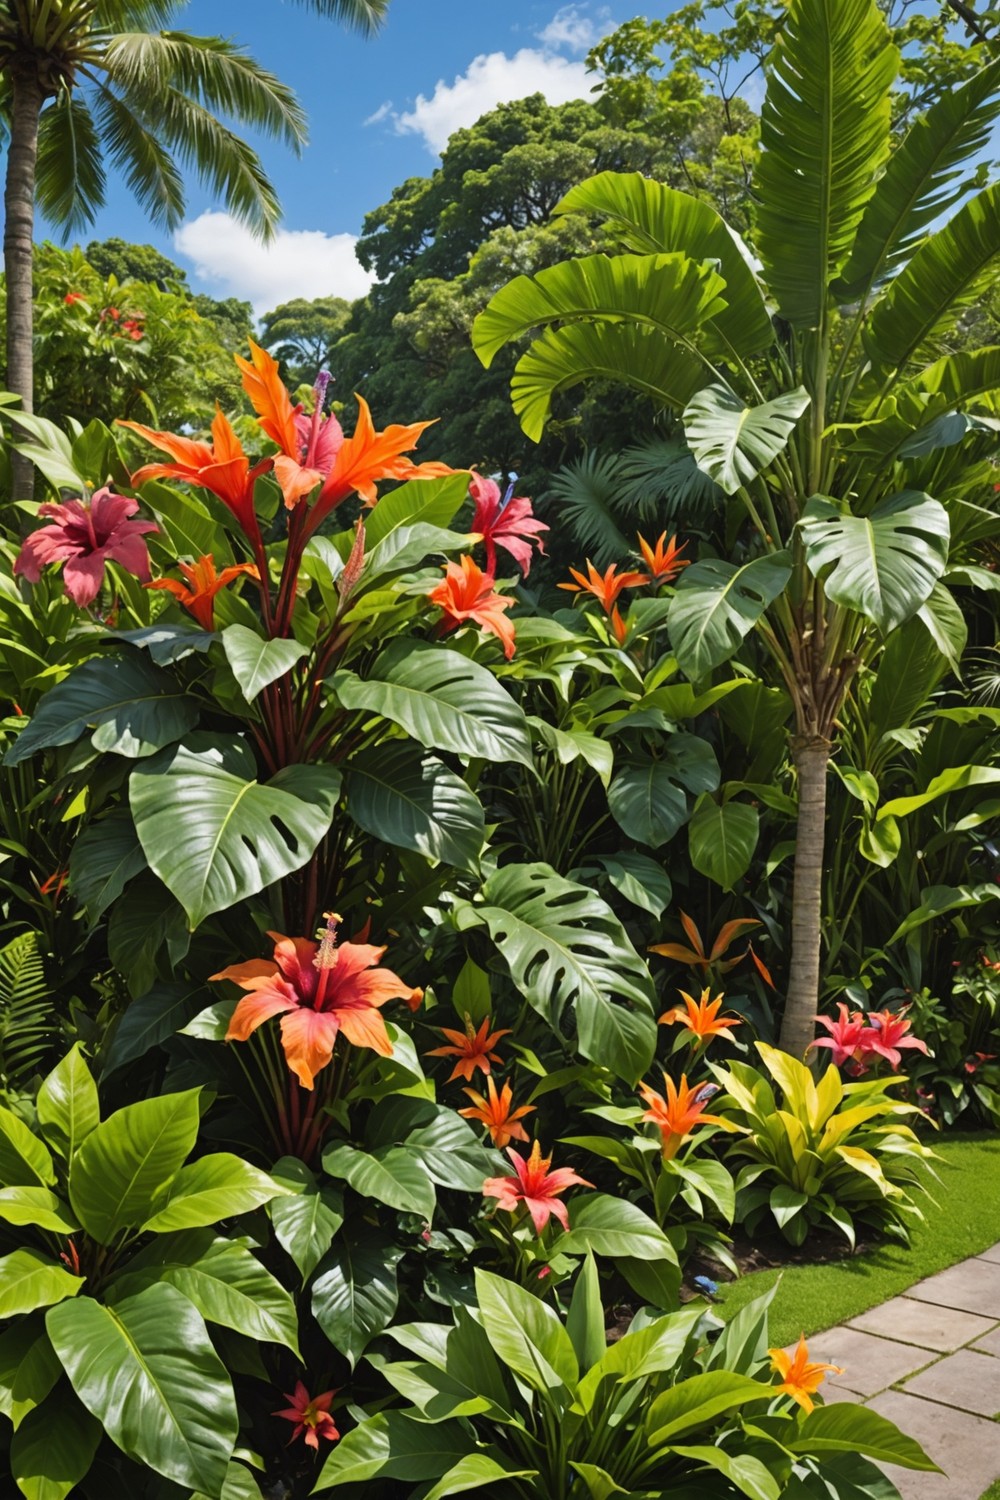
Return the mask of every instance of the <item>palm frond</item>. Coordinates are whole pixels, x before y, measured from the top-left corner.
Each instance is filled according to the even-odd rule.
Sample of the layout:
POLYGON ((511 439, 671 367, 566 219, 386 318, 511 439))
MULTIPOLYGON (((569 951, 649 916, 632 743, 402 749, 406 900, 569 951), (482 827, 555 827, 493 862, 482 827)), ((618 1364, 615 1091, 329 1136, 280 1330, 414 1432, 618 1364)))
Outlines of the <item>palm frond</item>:
POLYGON ((300 0, 298 1, 319 16, 337 21, 364 34, 370 35, 377 31, 385 19, 388 12, 389 0, 300 0))
POLYGON ((51 1044, 55 1029, 54 1010, 35 933, 29 932, 17 936, 0 949, 0 1088, 4 1092, 22 1085, 33 1075, 51 1044))
POLYGON ((106 179, 101 157, 100 138, 86 98, 67 89, 60 92, 53 104, 42 112, 39 122, 36 186, 37 202, 43 213, 62 228, 67 238, 90 224, 104 204, 106 179))
POLYGON ((622 481, 623 460, 620 455, 592 450, 561 468, 553 477, 549 497, 558 509, 560 527, 568 527, 581 550, 600 567, 620 559, 631 551, 633 544, 620 529, 613 514, 622 481))
POLYGON ((307 139, 307 118, 292 89, 258 63, 246 50, 221 37, 200 37, 180 32, 131 32, 111 37, 102 60, 109 77, 129 95, 139 91, 154 95, 171 88, 206 107, 282 140, 298 151, 307 139))
POLYGON ((643 521, 669 522, 682 518, 689 522, 700 521, 725 504, 725 497, 719 487, 698 465, 686 444, 676 439, 660 438, 627 448, 622 455, 620 504, 636 509, 643 521))
POLYGON ((153 219, 172 228, 181 222, 185 205, 183 181, 172 157, 155 133, 145 128, 134 112, 104 84, 98 81, 94 95, 93 106, 103 145, 116 169, 121 172, 137 201, 153 219))

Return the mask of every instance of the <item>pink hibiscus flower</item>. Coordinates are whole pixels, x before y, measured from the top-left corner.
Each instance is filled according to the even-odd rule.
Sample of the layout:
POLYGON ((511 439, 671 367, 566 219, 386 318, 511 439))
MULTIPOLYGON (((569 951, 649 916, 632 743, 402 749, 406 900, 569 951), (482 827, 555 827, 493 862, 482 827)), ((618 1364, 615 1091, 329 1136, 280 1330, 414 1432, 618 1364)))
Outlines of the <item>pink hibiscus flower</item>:
POLYGON ((51 524, 40 528, 29 535, 22 547, 14 566, 14 573, 36 584, 45 565, 64 561, 63 578, 67 594, 80 607, 87 607, 97 596, 103 583, 106 564, 113 560, 143 583, 150 580, 149 556, 144 534, 159 531, 153 522, 129 520, 139 508, 136 500, 116 495, 106 486, 94 493, 90 502, 77 498, 57 503, 45 502, 39 508, 39 516, 51 518, 51 524))

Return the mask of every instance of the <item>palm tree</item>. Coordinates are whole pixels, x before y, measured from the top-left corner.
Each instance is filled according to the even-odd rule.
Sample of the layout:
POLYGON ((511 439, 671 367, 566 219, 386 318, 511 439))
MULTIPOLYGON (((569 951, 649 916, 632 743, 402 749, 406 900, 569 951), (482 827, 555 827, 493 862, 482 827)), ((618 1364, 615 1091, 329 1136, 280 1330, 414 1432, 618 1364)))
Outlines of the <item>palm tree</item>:
MULTIPOLYGON (((184 0, 0 0, 0 109, 9 131, 5 194, 4 248, 7 316, 7 387, 21 397, 25 412, 33 409, 32 269, 35 204, 69 234, 90 224, 105 201, 106 161, 123 176, 152 221, 170 229, 180 222, 185 207, 181 163, 210 185, 236 216, 267 236, 280 215, 277 197, 255 151, 223 122, 222 115, 301 148, 306 138, 306 118, 291 89, 231 41, 167 30, 184 0)), ((388 0, 304 0, 316 12, 371 33, 385 16, 388 0)), ((31 492, 31 465, 14 455, 14 496, 31 492)))
MULTIPOLYGON (((897 143, 890 132, 890 104, 901 61, 875 0, 790 0, 783 31, 768 64, 755 195, 753 258, 711 206, 644 178, 605 173, 571 190, 556 210, 602 216, 615 228, 626 255, 586 257, 519 278, 500 291, 476 321, 472 340, 485 364, 505 344, 545 325, 516 365, 511 393, 526 433, 539 437, 555 394, 590 378, 621 379, 679 414, 690 451, 704 472, 743 509, 738 560, 706 559, 686 569, 667 616, 672 651, 690 679, 703 679, 755 631, 791 698, 796 718, 791 751, 799 785, 790 967, 781 1045, 800 1056, 813 1038, 819 988, 827 776, 846 695, 867 693, 878 664, 928 690, 964 648, 964 621, 947 583, 989 585, 991 576, 971 565, 970 545, 999 531, 990 461, 999 443, 991 406, 1000 390, 1000 347, 948 353, 955 324, 995 275, 1000 246, 1000 184, 981 188, 977 165, 1000 111, 1000 60, 934 104, 897 143), (976 398, 986 398, 983 418, 964 411, 976 398), (903 625, 902 649, 885 650, 903 625)), ((863 853, 877 863, 890 863, 900 848, 893 820, 867 812, 863 853)))

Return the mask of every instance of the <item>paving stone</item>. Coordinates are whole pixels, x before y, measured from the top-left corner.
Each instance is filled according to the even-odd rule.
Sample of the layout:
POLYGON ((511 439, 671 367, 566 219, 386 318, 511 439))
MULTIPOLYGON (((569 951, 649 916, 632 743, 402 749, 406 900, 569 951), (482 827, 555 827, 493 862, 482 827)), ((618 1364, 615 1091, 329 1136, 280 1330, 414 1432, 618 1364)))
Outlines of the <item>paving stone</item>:
POLYGON ((1000 1262, 973 1257, 920 1282, 908 1289, 907 1297, 991 1318, 1000 1307, 1000 1262))
POLYGON ((992 1262, 1000 1262, 1000 1243, 999 1243, 981 1252, 979 1258, 985 1259, 992 1262))
POLYGON ((847 1326, 926 1349, 949 1353, 990 1332, 991 1319, 948 1307, 941 1307, 906 1296, 899 1296, 851 1320, 847 1326))
POLYGON ((876 1412, 894 1422, 905 1433, 919 1442, 932 1459, 944 1470, 944 1474, 917 1473, 886 1464, 885 1471, 898 1488, 904 1500, 977 1500, 1000 1473, 1000 1424, 900 1391, 886 1391, 867 1404, 876 1412))
POLYGON ((838 1327, 813 1336, 808 1342, 810 1362, 830 1363, 842 1368, 844 1373, 831 1378, 840 1386, 865 1396, 870 1396, 893 1385, 922 1367, 936 1356, 933 1351, 875 1336, 856 1328, 838 1327))
POLYGON ((993 1356, 1000 1357, 1000 1326, 978 1340, 972 1347, 993 1356))
POLYGON ((832 1404, 845 1401, 857 1404, 863 1403, 865 1399, 861 1394, 827 1379, 821 1387, 821 1393, 825 1404, 832 1404))
POLYGON ((992 1418, 1000 1412, 1000 1360, 990 1358, 988 1354, 965 1349, 948 1356, 905 1382, 906 1392, 968 1412, 992 1418))

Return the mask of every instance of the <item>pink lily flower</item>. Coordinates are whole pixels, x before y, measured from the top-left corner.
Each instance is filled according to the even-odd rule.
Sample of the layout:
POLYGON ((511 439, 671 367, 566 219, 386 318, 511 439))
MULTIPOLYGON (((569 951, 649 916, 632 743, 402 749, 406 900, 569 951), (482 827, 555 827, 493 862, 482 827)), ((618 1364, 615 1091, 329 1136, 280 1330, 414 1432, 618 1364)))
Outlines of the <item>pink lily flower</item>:
POLYGON ((567 1167, 551 1170, 551 1158, 542 1158, 540 1145, 536 1139, 527 1160, 510 1147, 506 1152, 514 1167, 516 1175, 487 1179, 483 1186, 484 1196, 497 1198, 499 1208, 514 1214, 523 1204, 530 1215, 537 1234, 541 1233, 553 1215, 565 1230, 569 1230, 568 1207, 559 1198, 572 1185, 594 1186, 567 1167))
POLYGON ((831 1035, 816 1040, 810 1044, 810 1050, 814 1047, 825 1047, 831 1050, 833 1064, 840 1066, 850 1059, 858 1057, 866 1048, 864 1038, 866 1029, 864 1016, 859 1011, 849 1015, 845 1003, 838 1004, 839 1016, 837 1020, 819 1014, 815 1019, 818 1024, 826 1028, 831 1035))
POLYGON ((107 562, 114 561, 142 582, 151 580, 148 550, 143 535, 159 529, 153 522, 128 520, 139 509, 137 500, 113 494, 107 486, 94 493, 90 502, 77 498, 57 503, 45 502, 39 508, 39 516, 52 518, 52 523, 33 532, 25 540, 14 566, 14 573, 36 584, 45 565, 64 561, 63 579, 67 595, 81 608, 90 605, 100 592, 107 562))
POLYGON ((895 1013, 887 1009, 880 1012, 868 1013, 869 1028, 862 1035, 862 1049, 866 1052, 873 1052, 885 1058, 895 1072, 901 1063, 901 1049, 917 1049, 926 1055, 928 1051, 926 1043, 918 1038, 907 1034, 912 1024, 905 1014, 907 1006, 900 1011, 895 1013))
POLYGON ((503 497, 497 484, 491 479, 473 473, 468 490, 476 505, 470 530, 482 536, 486 548, 487 574, 492 577, 496 570, 496 546, 501 546, 513 557, 526 577, 529 572, 533 545, 542 553, 545 549, 540 535, 551 528, 533 516, 531 500, 526 497, 513 497, 516 476, 512 476, 511 481, 503 497))

